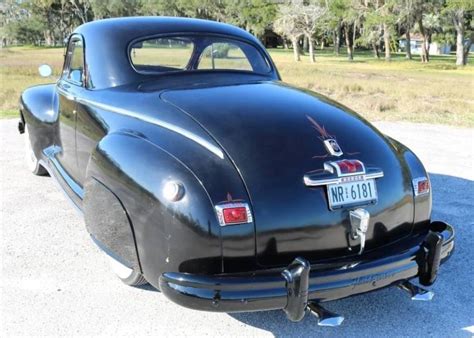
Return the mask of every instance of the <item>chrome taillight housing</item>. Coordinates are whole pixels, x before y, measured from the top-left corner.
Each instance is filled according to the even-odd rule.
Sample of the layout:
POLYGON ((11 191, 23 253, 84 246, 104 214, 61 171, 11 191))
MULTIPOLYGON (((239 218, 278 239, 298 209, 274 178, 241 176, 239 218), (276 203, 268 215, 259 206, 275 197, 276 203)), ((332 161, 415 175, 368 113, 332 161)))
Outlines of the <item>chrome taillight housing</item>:
POLYGON ((223 226, 249 223, 253 222, 253 220, 250 208, 247 203, 239 202, 230 202, 216 205, 215 208, 218 220, 220 225, 223 226))
POLYGON ((417 196, 427 194, 430 192, 430 183, 428 178, 424 176, 423 177, 419 177, 412 180, 412 183, 415 196, 417 196))

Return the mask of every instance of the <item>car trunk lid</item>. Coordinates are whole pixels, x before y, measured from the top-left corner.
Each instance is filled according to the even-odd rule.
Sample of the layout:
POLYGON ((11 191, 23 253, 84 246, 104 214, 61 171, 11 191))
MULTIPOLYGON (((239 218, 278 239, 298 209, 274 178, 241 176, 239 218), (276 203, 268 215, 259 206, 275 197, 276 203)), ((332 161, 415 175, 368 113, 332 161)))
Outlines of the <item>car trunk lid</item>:
POLYGON ((162 99, 178 107, 193 118, 215 138, 233 162, 244 181, 250 197, 254 217, 257 263, 266 266, 287 265, 298 255, 302 255, 312 262, 357 254, 358 250, 350 245, 347 234, 350 228, 349 209, 345 208, 333 210, 328 209, 327 186, 311 187, 305 186, 303 175, 322 172, 325 162, 343 159, 358 159, 366 166, 381 168, 385 176, 376 180, 379 201, 375 204, 363 206, 371 215, 366 237, 366 251, 381 247, 407 235, 412 231, 413 215, 413 202, 409 172, 402 157, 397 155, 388 141, 374 128, 356 114, 322 96, 300 90, 278 82, 260 82, 256 83, 213 87, 198 86, 194 88, 168 91, 161 94, 162 99), (339 157, 330 155, 323 140, 333 137, 342 149, 343 155, 339 157))

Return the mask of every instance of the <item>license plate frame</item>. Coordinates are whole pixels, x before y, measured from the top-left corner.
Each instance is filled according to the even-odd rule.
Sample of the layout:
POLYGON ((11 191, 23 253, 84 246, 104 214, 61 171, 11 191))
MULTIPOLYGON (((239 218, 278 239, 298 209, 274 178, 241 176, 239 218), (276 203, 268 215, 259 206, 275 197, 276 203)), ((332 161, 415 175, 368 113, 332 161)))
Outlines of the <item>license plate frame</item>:
POLYGON ((377 203, 378 199, 377 187, 375 179, 367 179, 363 180, 359 180, 330 184, 327 185, 327 194, 329 209, 334 210, 343 208, 377 203), (365 196, 364 190, 366 194, 365 196))

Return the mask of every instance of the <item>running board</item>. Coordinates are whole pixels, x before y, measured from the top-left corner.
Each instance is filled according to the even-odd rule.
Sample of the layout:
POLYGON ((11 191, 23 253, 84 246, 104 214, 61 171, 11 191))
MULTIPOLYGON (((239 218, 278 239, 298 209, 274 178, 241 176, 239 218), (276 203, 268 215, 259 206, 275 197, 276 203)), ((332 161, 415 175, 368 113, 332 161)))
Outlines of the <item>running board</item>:
POLYGON ((434 296, 434 292, 428 290, 418 286, 408 281, 404 281, 399 284, 398 285, 399 288, 407 292, 410 296, 412 300, 421 301, 431 301, 434 296))
POLYGON ((318 303, 309 301, 307 309, 318 319, 318 326, 324 326, 333 327, 340 326, 344 320, 344 317, 328 310, 319 305, 318 303))

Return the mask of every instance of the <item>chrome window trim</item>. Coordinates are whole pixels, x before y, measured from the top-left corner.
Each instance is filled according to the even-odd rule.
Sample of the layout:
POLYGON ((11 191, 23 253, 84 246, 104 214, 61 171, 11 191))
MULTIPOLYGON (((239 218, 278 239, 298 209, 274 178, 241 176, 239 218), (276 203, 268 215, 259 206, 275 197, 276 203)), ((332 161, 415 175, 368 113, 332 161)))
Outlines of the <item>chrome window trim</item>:
POLYGON ((68 40, 67 50, 66 48, 65 64, 64 64, 60 79, 70 84, 80 87, 86 87, 85 84, 84 78, 86 70, 85 49, 85 44, 83 36, 76 33, 72 33, 68 40), (72 54, 68 54, 70 53, 71 44, 76 41, 80 41, 83 49, 82 53, 83 69, 82 79, 80 82, 72 80, 68 77, 70 70, 70 65, 72 54))
MULTIPOLYGON (((271 59, 270 55, 263 48, 253 41, 248 40, 237 36, 218 33, 190 32, 169 32, 167 33, 161 33, 142 36, 134 39, 128 43, 127 50, 128 60, 131 67, 137 74, 148 75, 165 75, 173 73, 192 72, 204 72, 209 70, 180 70, 168 72, 158 72, 150 73, 142 72, 136 69, 131 59, 131 51, 133 44, 151 39, 159 38, 174 37, 197 36, 201 35, 204 36, 210 36, 230 40, 238 41, 249 45, 256 48, 257 52, 261 55, 269 69, 268 72, 262 73, 253 71, 249 72, 250 71, 234 70, 238 72, 256 75, 267 76, 273 75, 277 72, 276 68, 271 59)), ((230 70, 222 70, 226 72, 230 70)))

